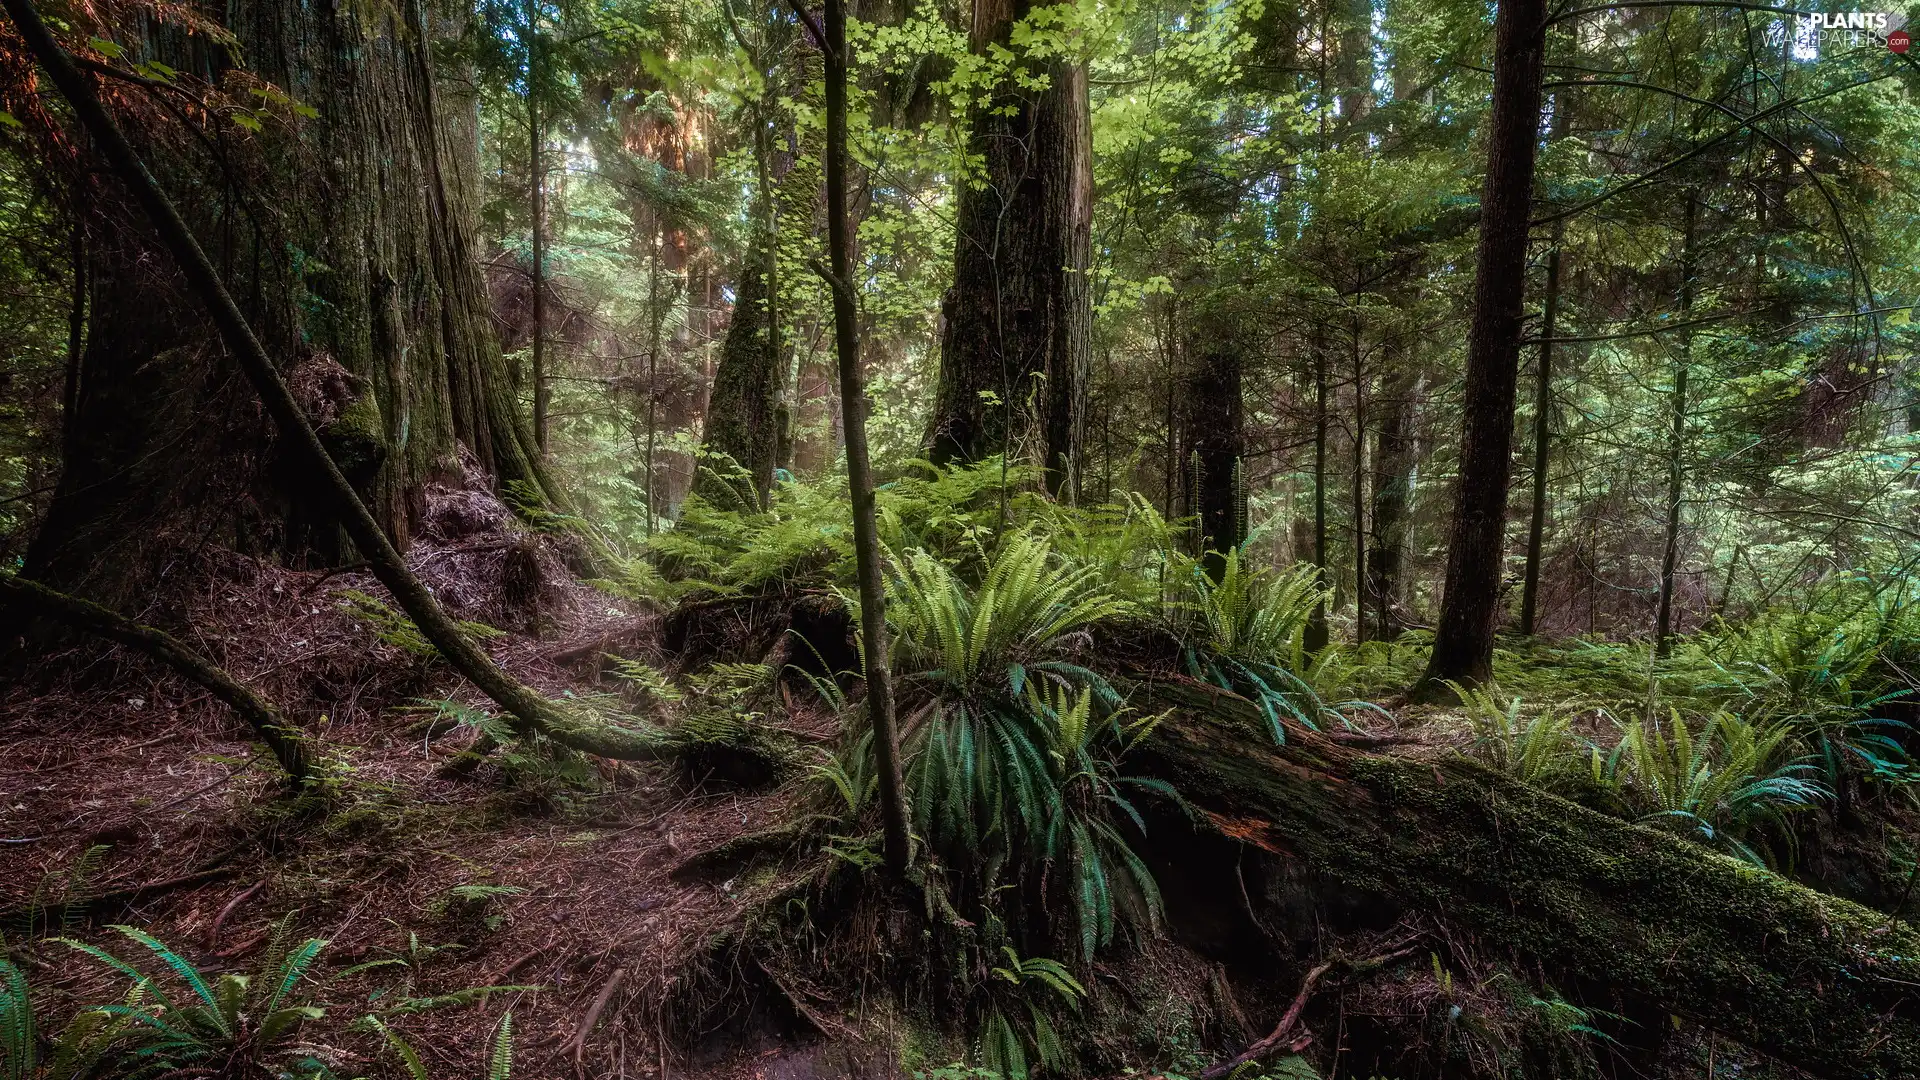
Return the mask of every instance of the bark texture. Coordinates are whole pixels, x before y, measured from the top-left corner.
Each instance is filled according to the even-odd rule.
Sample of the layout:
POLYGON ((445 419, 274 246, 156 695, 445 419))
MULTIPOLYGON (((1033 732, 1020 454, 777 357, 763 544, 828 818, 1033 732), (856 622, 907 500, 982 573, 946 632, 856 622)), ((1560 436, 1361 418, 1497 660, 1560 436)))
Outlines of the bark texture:
POLYGON ((1290 725, 1284 747, 1256 734, 1261 717, 1249 702, 1195 683, 1175 679, 1137 687, 1136 704, 1178 710, 1129 760, 1130 767, 1172 781, 1204 827, 1239 843, 1250 859, 1273 859, 1293 872, 1332 880, 1353 903, 1372 900, 1433 914, 1473 935, 1480 947, 1507 948, 1542 965, 1552 977, 1603 985, 1645 1000, 1819 1076, 1862 1080, 1920 1075, 1920 933, 1890 916, 1801 886, 1662 832, 1598 813, 1496 774, 1462 757, 1435 762, 1365 755, 1290 725))
MULTIPOLYGON (((1044 90, 1023 89, 1009 79, 975 115, 968 148, 982 160, 981 170, 961 184, 956 211, 955 280, 943 303, 941 376, 928 439, 930 458, 937 463, 978 461, 998 453, 1039 453, 1050 492, 1066 492, 1077 465, 1084 420, 1086 384, 1091 358, 1091 303, 1087 276, 1091 247, 1091 131, 1086 70, 1068 63, 1023 61, 1047 82, 1044 90)), ((971 45, 975 54, 1009 48, 1014 25, 1038 6, 1027 0, 974 0, 971 45)))
MULTIPOLYGON (((423 482, 459 468, 461 447, 500 482, 527 482, 536 499, 548 495, 493 332, 473 251, 474 192, 459 142, 468 125, 444 122, 430 54, 435 32, 415 5, 380 10, 268 0, 228 9, 247 65, 243 74, 224 48, 162 22, 127 31, 143 53, 246 98, 251 79, 265 79, 318 116, 277 109, 258 135, 228 140, 230 160, 217 166, 180 132, 159 124, 136 127, 131 137, 237 299, 330 450, 389 536, 403 546, 423 482)), ((121 241, 92 251, 90 318, 63 482, 28 559, 28 571, 45 581, 117 604, 138 590, 181 526, 259 552, 335 562, 349 549, 312 476, 282 453, 235 383, 234 368, 166 259, 156 260, 147 233, 103 216, 89 230, 121 241)))
POLYGON ((724 508, 752 509, 765 506, 779 450, 780 428, 777 414, 784 373, 771 325, 772 312, 767 293, 767 262, 764 245, 756 245, 743 261, 737 280, 735 301, 708 402, 701 465, 693 490, 709 502, 724 508))
POLYGON ((1185 425, 1187 513, 1198 518, 1196 541, 1207 572, 1217 581, 1225 570, 1225 553, 1240 545, 1245 536, 1243 459, 1244 447, 1241 344, 1233 332, 1232 315, 1202 304, 1187 323, 1187 369, 1183 383, 1185 425))
POLYGON ((1496 18, 1494 87, 1488 143, 1488 166, 1482 196, 1474 300, 1463 392, 1463 426, 1442 607, 1429 664, 1415 692, 1421 697, 1445 692, 1445 682, 1478 683, 1490 677, 1494 635, 1499 614, 1505 547, 1505 534, 1533 178, 1542 96, 1546 6, 1544 0, 1501 0, 1496 18))

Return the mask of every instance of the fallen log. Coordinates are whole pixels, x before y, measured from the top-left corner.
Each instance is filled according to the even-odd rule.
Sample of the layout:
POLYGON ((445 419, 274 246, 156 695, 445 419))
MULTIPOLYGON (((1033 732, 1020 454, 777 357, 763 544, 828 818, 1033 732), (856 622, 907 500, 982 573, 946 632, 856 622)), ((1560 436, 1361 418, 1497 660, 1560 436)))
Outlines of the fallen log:
POLYGON ((1331 880, 1344 889, 1432 913, 1486 942, 1525 956, 1566 977, 1607 985, 1819 1076, 1858 1079, 1920 1076, 1920 933, 1882 913, 1802 886, 1666 833, 1599 813, 1512 780, 1463 757, 1434 762, 1365 754, 1293 725, 1282 747, 1258 732, 1263 722, 1252 703, 1187 679, 1161 678, 1132 685, 1134 706, 1173 712, 1129 758, 1129 770, 1171 781, 1207 827, 1263 856, 1331 880))

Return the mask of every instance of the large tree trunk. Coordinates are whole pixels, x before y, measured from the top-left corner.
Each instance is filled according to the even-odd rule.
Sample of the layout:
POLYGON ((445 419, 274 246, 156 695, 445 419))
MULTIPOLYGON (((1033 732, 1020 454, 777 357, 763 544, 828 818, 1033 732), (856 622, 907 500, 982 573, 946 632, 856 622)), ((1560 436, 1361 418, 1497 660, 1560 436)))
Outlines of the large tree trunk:
POLYGON ((1225 554, 1240 545, 1246 533, 1243 507, 1244 451, 1242 384, 1242 346, 1233 330, 1230 314, 1217 309, 1217 301, 1202 300, 1188 320, 1184 350, 1188 366, 1183 384, 1187 485, 1187 512, 1197 518, 1197 546, 1208 574, 1218 581, 1225 569, 1225 554))
POLYGON ((708 402, 702 459, 694 485, 694 493, 721 508, 748 509, 764 506, 770 489, 778 451, 779 429, 776 413, 784 374, 773 333, 765 246, 757 245, 747 255, 736 278, 736 297, 708 402))
POLYGON ((1445 693, 1445 682, 1478 683, 1490 677, 1505 552, 1505 531, 1533 179, 1542 97, 1546 5, 1544 0, 1501 0, 1496 20, 1494 82, 1474 294, 1463 396, 1463 428, 1442 609, 1428 667, 1415 690, 1416 697, 1445 693))
MULTIPOLYGON (((969 149, 980 157, 982 169, 962 182, 958 199, 954 284, 944 301, 941 378, 928 440, 930 456, 937 463, 980 460, 998 453, 1017 454, 1036 442, 1050 492, 1064 493, 1077 467, 1091 346, 1091 307, 1087 276, 1091 247, 1091 133, 1086 70, 1080 66, 1051 61, 1033 66, 1048 84, 1039 91, 1004 84, 975 115, 969 149)), ((1032 0, 974 0, 971 46, 976 53, 1009 46, 1014 23, 1030 14, 1032 0)))
MULTIPOLYGON (((491 327, 473 247, 474 195, 456 141, 466 126, 442 123, 430 55, 433 34, 413 4, 379 16, 385 25, 364 26, 357 8, 272 1, 232 8, 249 75, 269 80, 319 115, 270 117, 263 132, 230 151, 241 182, 214 167, 168 119, 133 135, 321 430, 326 443, 391 538, 404 545, 424 482, 458 471, 462 445, 500 482, 525 482, 534 498, 553 495, 538 469, 491 327)), ((111 215, 125 204, 113 191, 95 200, 91 233, 122 238, 91 253, 91 311, 62 483, 28 558, 28 572, 43 581, 117 605, 135 592, 183 537, 212 537, 264 553, 334 562, 349 549, 312 478, 275 448, 200 312, 165 259, 154 259, 146 231, 111 215)), ((224 50, 167 24, 147 24, 139 54, 245 91, 224 50)), ((142 33, 128 27, 118 39, 139 42, 142 33)))
POLYGON ((1465 933, 1477 949, 1509 949, 1564 985, 1599 986, 1699 1024, 1821 1076, 1859 1079, 1920 1076, 1920 934, 1890 916, 1820 893, 1714 853, 1679 837, 1597 813, 1456 757, 1436 762, 1365 755, 1290 725, 1285 746, 1275 747, 1260 733, 1261 717, 1251 702, 1176 678, 1137 686, 1136 707, 1179 710, 1128 758, 1130 768, 1174 783, 1202 829, 1233 840, 1242 852, 1243 881, 1264 861, 1289 882, 1330 881, 1351 909, 1397 908, 1435 917, 1465 933))

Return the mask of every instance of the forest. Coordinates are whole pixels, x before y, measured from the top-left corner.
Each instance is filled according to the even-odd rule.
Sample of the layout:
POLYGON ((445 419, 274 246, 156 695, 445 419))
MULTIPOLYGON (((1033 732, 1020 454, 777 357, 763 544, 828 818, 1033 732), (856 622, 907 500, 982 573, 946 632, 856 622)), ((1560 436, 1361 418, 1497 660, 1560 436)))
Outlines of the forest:
POLYGON ((1920 1078, 1920 71, 1903 12, 1730 0, 0 0, 0 1080, 828 1080, 1732 1080, 1920 1078))

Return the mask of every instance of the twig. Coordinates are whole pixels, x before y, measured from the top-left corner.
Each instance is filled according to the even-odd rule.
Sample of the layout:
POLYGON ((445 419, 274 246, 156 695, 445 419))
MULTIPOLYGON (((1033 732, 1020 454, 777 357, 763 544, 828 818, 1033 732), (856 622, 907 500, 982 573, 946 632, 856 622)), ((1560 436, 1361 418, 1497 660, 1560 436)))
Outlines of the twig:
POLYGON ((571 1040, 574 1071, 577 1080, 585 1080, 584 1053, 586 1039, 599 1020, 604 1010, 626 978, 627 968, 621 967, 615 970, 586 1014, 571 1040))
POLYGON ((1385 954, 1357 962, 1350 962, 1337 956, 1312 968, 1305 977, 1295 997, 1272 1032, 1229 1060, 1207 1068, 1198 1074, 1199 1080, 1218 1080, 1229 1075, 1242 1065, 1269 1054, 1291 1037, 1318 982, 1332 970, 1344 967, 1350 973, 1370 971, 1412 954, 1416 950, 1411 946, 1406 946, 1385 954))
POLYGON ((223 906, 210 925, 206 937, 207 946, 210 950, 217 944, 220 930, 228 918, 239 906, 266 885, 264 878, 243 891, 223 906))

